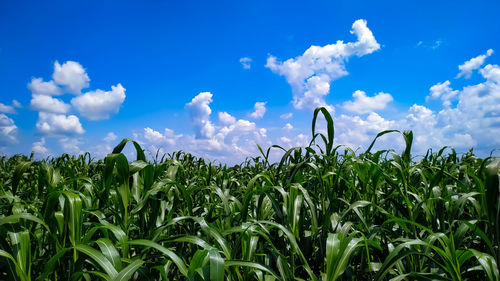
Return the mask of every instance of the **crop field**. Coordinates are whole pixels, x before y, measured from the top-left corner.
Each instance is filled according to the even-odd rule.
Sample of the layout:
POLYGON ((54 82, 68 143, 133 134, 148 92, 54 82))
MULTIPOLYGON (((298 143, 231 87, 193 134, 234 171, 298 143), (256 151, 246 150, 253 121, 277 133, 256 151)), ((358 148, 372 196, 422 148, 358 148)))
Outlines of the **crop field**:
POLYGON ((381 131, 366 151, 354 151, 344 147, 334 147, 334 123, 325 108, 317 108, 312 123, 313 140, 309 147, 293 148, 287 151, 277 146, 261 150, 262 154, 236 166, 216 165, 183 151, 148 159, 138 143, 124 138, 105 159, 95 160, 88 154, 76 156, 64 155, 39 161, 24 155, 0 158, 0 280, 329 280, 499 280, 500 236, 499 178, 500 160, 493 157, 481 159, 470 152, 459 154, 449 147, 416 157, 411 154, 413 132, 381 131), (373 144, 382 136, 405 139, 406 148, 400 153, 393 150, 372 151, 373 144), (276 163, 268 162, 269 150, 282 150, 282 159, 276 163), (316 122, 318 116, 323 116, 327 125, 326 134, 317 133, 316 122), (128 160, 122 152, 125 146, 134 146, 137 158, 128 160))

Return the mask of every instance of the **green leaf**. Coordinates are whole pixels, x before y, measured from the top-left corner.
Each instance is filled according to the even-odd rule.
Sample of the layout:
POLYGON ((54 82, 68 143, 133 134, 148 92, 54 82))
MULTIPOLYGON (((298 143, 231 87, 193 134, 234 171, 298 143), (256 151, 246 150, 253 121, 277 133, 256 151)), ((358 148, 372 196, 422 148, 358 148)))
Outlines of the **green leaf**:
POLYGON ((109 239, 105 238, 99 238, 96 242, 104 256, 111 262, 114 268, 118 271, 122 270, 122 265, 120 255, 119 253, 113 244, 109 239))
POLYGON ((344 272, 354 251, 359 247, 362 246, 363 238, 355 238, 355 232, 348 236, 343 233, 329 233, 327 241, 326 268, 327 270, 326 281, 334 281, 338 279, 344 272))
POLYGON ((217 249, 212 249, 208 251, 208 252, 210 259, 210 280, 213 281, 223 281, 224 279, 224 261, 219 253, 217 249))
POLYGON ((334 138, 334 123, 332 118, 330 114, 326 108, 322 107, 319 107, 315 109, 312 122, 312 130, 313 142, 316 135, 315 133, 316 127, 316 123, 317 117, 319 112, 321 112, 325 118, 327 123, 327 129, 328 139, 327 141, 324 137, 323 139, 325 143, 326 151, 326 155, 330 155, 332 151, 334 138))
POLYGON ((112 281, 128 281, 136 271, 138 269, 144 264, 144 261, 139 259, 135 260, 117 274, 115 278, 112 279, 112 281))
POLYGON ((34 215, 27 213, 19 213, 17 214, 11 215, 6 217, 0 218, 0 225, 6 224, 10 224, 19 222, 20 219, 23 219, 35 222, 43 226, 49 231, 49 227, 45 224, 46 223, 34 215))
POLYGON ((117 270, 113 267, 112 263, 100 252, 93 248, 89 246, 81 244, 77 245, 73 247, 80 252, 81 252, 88 256, 98 264, 101 266, 101 267, 111 279, 115 278, 118 274, 117 270))
POLYGON ((184 262, 179 256, 172 251, 152 241, 148 240, 134 240, 130 241, 125 242, 130 245, 134 245, 148 247, 153 248, 159 251, 171 259, 177 266, 182 275, 186 276, 187 278, 187 273, 188 271, 184 262))
POLYGON ((485 253, 483 253, 473 249, 469 249, 474 255, 482 267, 490 281, 496 281, 500 280, 500 276, 498 267, 497 262, 492 256, 485 253))
POLYGON ((283 280, 280 277, 269 268, 265 266, 258 263, 246 261, 231 260, 227 260, 225 263, 225 267, 235 267, 233 266, 241 267, 245 267, 252 268, 258 270, 263 271, 270 274, 274 277, 279 280, 283 280))

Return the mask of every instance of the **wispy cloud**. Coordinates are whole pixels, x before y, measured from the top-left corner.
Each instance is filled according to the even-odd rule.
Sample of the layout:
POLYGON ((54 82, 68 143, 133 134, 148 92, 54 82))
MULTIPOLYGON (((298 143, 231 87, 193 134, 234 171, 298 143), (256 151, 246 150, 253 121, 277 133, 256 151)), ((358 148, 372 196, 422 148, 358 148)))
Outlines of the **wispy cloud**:
POLYGON ((244 69, 250 69, 251 67, 251 65, 252 59, 248 57, 243 57, 239 59, 239 61, 242 65, 244 69))

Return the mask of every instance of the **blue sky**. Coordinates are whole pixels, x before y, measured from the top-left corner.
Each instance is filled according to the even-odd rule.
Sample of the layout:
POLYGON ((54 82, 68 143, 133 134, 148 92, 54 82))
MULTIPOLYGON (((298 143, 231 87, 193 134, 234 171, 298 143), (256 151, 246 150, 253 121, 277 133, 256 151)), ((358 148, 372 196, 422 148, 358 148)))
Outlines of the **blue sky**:
MULTIPOLYGON (((379 131, 387 129, 413 130, 415 135, 414 154, 424 153, 428 147, 454 146, 458 151, 465 151, 472 147, 483 156, 500 147, 500 75, 498 1, 222 1, 216 3, 207 1, 0 1, 0 153, 8 155, 34 152, 38 157, 88 151, 100 158, 124 137, 134 138, 149 150, 167 152, 181 149, 220 162, 236 162, 258 154, 256 143, 266 147, 274 143, 289 147, 308 144, 312 111, 317 106, 327 106, 335 118, 336 142, 356 149, 365 147, 379 131)), ((381 139, 378 148, 402 147, 402 139, 395 135, 381 139)))

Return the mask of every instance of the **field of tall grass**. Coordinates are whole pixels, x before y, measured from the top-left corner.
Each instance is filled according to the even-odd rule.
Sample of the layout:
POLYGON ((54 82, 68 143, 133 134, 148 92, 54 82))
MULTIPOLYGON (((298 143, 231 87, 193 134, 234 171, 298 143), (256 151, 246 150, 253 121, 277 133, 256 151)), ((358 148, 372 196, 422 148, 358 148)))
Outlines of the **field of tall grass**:
POLYGON ((182 151, 148 160, 137 142, 125 139, 103 160, 93 160, 89 154, 74 156, 65 155, 40 161, 21 155, 0 158, 0 280, 329 280, 499 280, 500 236, 499 178, 500 160, 490 157, 481 160, 471 152, 458 154, 450 147, 415 158, 411 154, 413 132, 385 131, 377 134, 404 139, 406 147, 401 154, 392 150, 372 151, 373 144, 364 152, 358 153, 343 147, 334 147, 334 125, 331 117, 323 107, 314 112, 312 127, 313 140, 309 147, 284 150, 282 160, 275 164, 268 161, 269 149, 283 149, 277 146, 261 151, 262 155, 235 166, 216 165, 182 151), (316 133, 316 119, 321 114, 327 120, 327 134, 316 133), (127 159, 121 150, 127 145, 134 145, 137 159, 127 159))

